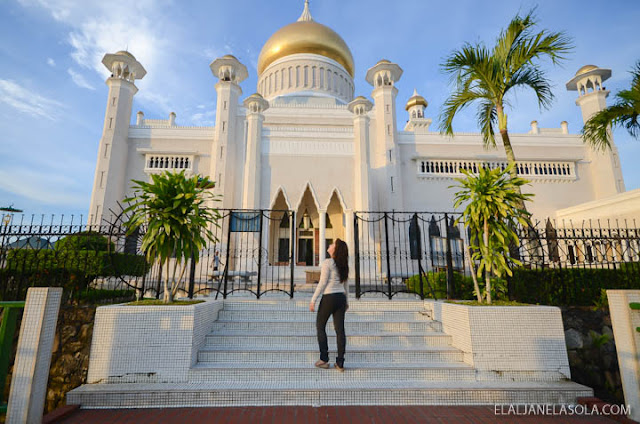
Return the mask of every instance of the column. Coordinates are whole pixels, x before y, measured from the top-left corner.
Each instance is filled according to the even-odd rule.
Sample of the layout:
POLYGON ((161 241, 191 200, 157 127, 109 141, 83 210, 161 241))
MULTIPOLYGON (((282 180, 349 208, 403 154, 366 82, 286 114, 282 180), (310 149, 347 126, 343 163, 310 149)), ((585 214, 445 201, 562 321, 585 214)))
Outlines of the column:
POLYGON ((323 261, 326 256, 326 251, 328 247, 326 244, 326 209, 318 209, 319 217, 319 265, 321 265, 323 261))
POLYGON ((22 320, 11 385, 7 413, 6 423, 40 423, 42 419, 47 390, 47 385, 52 352, 63 288, 53 288, 29 288, 22 320))
POLYGON ((355 277, 354 260, 355 256, 354 243, 354 213, 352 209, 345 209, 346 225, 346 241, 348 246, 349 254, 349 265, 351 270, 350 275, 353 279, 355 277))

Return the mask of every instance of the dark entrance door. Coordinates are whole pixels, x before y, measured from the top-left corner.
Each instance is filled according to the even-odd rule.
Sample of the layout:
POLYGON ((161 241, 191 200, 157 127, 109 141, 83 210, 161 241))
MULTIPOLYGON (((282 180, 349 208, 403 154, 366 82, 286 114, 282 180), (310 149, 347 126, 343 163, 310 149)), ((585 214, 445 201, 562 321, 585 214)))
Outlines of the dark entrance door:
POLYGON ((308 266, 313 265, 313 239, 303 239, 299 239, 298 256, 298 263, 303 263, 308 266))

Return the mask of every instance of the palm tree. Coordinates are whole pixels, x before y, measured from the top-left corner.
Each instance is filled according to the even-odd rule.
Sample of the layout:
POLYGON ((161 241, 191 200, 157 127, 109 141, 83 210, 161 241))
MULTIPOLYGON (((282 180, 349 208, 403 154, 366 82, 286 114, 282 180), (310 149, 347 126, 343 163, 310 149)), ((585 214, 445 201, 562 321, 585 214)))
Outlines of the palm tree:
POLYGON ((216 183, 197 175, 188 178, 183 171, 176 173, 167 171, 161 174, 152 174, 150 183, 133 179, 133 196, 124 200, 128 205, 124 212, 132 214, 125 224, 128 234, 132 234, 138 227, 146 227, 141 248, 150 263, 158 262, 161 268, 166 267, 164 283, 164 303, 172 303, 187 268, 188 259, 199 262, 199 253, 208 243, 218 241, 211 230, 211 225, 220 226, 217 222, 220 217, 218 209, 210 206, 212 202, 219 201, 219 197, 210 192, 216 183))
MULTIPOLYGON (((555 65, 565 59, 565 55, 572 49, 571 41, 563 32, 549 32, 545 30, 535 33, 534 28, 536 22, 533 9, 525 16, 516 15, 509 24, 506 30, 502 31, 491 50, 481 43, 473 44, 466 43, 461 50, 454 51, 441 66, 446 73, 451 74, 456 89, 446 101, 440 119, 440 130, 446 134, 453 135, 452 122, 457 113, 473 103, 478 102, 477 120, 481 130, 485 147, 495 147, 494 125, 498 124, 508 163, 513 165, 510 174, 512 178, 517 177, 514 152, 509 138, 505 108, 509 106, 508 95, 518 88, 531 88, 535 93, 540 108, 548 108, 553 100, 553 92, 544 72, 536 65, 541 58, 549 58, 555 65)), ((522 203, 521 208, 527 210, 522 203)))
POLYGON ((620 91, 615 97, 616 103, 598 112, 589 119, 585 124, 582 131, 584 141, 597 150, 606 150, 611 148, 609 128, 615 126, 624 126, 632 137, 637 138, 640 134, 640 61, 638 61, 631 73, 633 77, 630 89, 620 91))
POLYGON ((479 262, 477 277, 481 277, 484 271, 485 277, 485 296, 482 297, 475 276, 474 283, 479 302, 484 297, 491 303, 491 274, 500 277, 505 274, 512 275, 511 266, 522 264, 516 259, 511 257, 509 246, 512 243, 518 244, 518 236, 514 229, 517 224, 526 225, 530 214, 520 206, 534 195, 521 193, 520 187, 529 182, 519 177, 510 177, 513 165, 509 165, 504 171, 498 168, 492 170, 487 167, 480 167, 478 175, 473 175, 470 171, 462 170, 466 178, 456 179, 460 184, 454 187, 460 188, 455 197, 455 208, 467 204, 462 215, 457 221, 462 220, 470 230, 470 249, 474 251, 470 259, 479 262))

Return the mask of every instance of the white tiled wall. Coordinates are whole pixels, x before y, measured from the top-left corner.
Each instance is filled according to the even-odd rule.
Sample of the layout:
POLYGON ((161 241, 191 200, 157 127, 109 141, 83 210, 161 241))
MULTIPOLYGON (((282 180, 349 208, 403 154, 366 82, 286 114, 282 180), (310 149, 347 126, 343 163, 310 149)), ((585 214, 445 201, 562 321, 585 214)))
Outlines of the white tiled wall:
POLYGON ((536 372, 557 372, 570 379, 570 373, 560 308, 548 306, 471 306, 441 302, 430 302, 426 305, 432 309, 435 319, 440 319, 445 333, 452 336, 452 346, 463 351, 465 362, 475 367, 480 373, 525 373, 535 377, 536 372))
POLYGON ((132 306, 116 305, 100 307, 96 312, 87 383, 106 382, 110 383, 121 382, 137 383, 150 382, 185 382, 190 366, 195 364, 197 353, 217 316, 218 312, 222 307, 222 301, 208 300, 200 304, 173 306, 132 306))

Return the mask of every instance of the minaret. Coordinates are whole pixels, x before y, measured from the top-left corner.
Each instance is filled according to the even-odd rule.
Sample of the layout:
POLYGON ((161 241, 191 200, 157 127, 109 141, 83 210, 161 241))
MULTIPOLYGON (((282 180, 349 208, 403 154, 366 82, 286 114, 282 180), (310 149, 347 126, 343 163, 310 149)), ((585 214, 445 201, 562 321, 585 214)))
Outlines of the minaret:
POLYGON ((268 109, 269 104, 260 94, 256 93, 244 100, 243 104, 247 110, 247 137, 246 156, 244 162, 244 177, 242 207, 244 209, 257 209, 261 208, 261 156, 262 130, 264 118, 263 112, 268 109))
POLYGON ((146 75, 146 71, 130 52, 120 51, 114 54, 106 54, 102 62, 112 75, 106 80, 109 91, 102 136, 100 141, 89 214, 89 224, 100 224, 103 216, 107 218, 111 210, 118 214, 118 202, 122 201, 128 188, 126 178, 128 147, 128 134, 131 118, 133 97, 138 90, 134 83, 136 79, 141 79, 146 75))
MULTIPOLYGON (((603 69, 593 65, 586 65, 579 69, 576 74, 566 85, 568 91, 578 91, 579 96, 575 103, 581 108, 584 124, 596 113, 606 108, 606 99, 610 92, 602 86, 602 82, 608 79, 611 75, 611 69, 603 69)), ((587 148, 587 160, 591 161, 589 169, 592 181, 594 200, 611 196, 625 191, 625 187, 617 148, 611 136, 611 149, 603 152, 587 148)))
POLYGON ((397 135, 396 120, 396 110, 395 101, 398 91, 394 85, 400 78, 403 72, 399 66, 386 60, 382 60, 367 71, 366 79, 374 88, 372 95, 375 105, 375 143, 372 147, 371 166, 376 176, 379 197, 378 202, 378 210, 403 210, 404 204, 402 191, 400 154, 396 139, 397 135))
POLYGON ((418 94, 416 89, 414 89, 413 95, 408 101, 405 108, 409 115, 409 119, 404 129, 406 131, 412 131, 416 133, 427 133, 432 120, 425 117, 425 110, 429 104, 424 97, 418 94))
POLYGON ((238 124, 238 100, 243 91, 238 84, 248 77, 247 68, 231 55, 226 55, 213 61, 210 66, 213 75, 219 79, 215 87, 217 94, 215 133, 215 141, 212 145, 210 178, 217 182, 213 193, 223 195, 221 208, 233 208, 238 206, 234 203, 236 189, 240 190, 241 186, 235 186, 240 177, 241 168, 236 166, 239 153, 242 129, 238 124))
POLYGON ((370 153, 369 149, 370 139, 369 131, 370 121, 368 114, 374 105, 370 101, 363 97, 359 96, 349 103, 348 108, 353 113, 354 129, 354 144, 355 148, 354 163, 354 177, 355 209, 357 211, 369 211, 374 210, 372 207, 370 187, 370 153))

